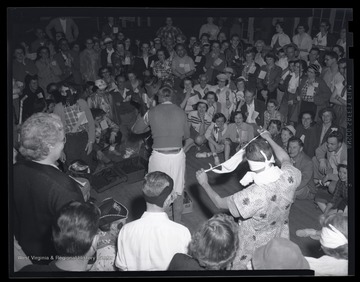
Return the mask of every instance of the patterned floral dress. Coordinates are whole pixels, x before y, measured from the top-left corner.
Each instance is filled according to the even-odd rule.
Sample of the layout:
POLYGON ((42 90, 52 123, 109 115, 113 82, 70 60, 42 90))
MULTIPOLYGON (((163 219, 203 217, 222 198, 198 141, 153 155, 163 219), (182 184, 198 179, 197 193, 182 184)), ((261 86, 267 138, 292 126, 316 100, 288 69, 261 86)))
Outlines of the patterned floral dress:
POLYGON ((240 243, 237 255, 233 263, 232 269, 237 270, 241 270, 246 269, 247 263, 251 260, 253 252, 257 248, 267 244, 273 237, 283 237, 289 239, 289 215, 294 196, 295 191, 301 181, 301 172, 289 162, 283 162, 281 169, 282 173, 280 177, 277 181, 263 185, 259 185, 253 184, 246 188, 228 197, 227 200, 230 212, 235 217, 242 216, 239 220, 239 235, 240 243))

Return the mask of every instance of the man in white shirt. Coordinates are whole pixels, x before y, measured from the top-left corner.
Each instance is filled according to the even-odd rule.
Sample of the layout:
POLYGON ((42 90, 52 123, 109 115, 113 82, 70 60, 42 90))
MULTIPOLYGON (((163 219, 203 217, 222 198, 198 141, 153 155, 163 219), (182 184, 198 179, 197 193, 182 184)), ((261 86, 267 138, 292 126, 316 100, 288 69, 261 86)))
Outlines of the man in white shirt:
POLYGON ((264 124, 264 113, 266 109, 265 103, 262 101, 255 99, 255 90, 247 89, 244 95, 245 103, 241 108, 240 112, 241 111, 246 118, 245 122, 251 124, 254 128, 254 130, 256 130, 261 126, 264 124))
POLYGON ((142 190, 146 203, 146 210, 143 214, 140 219, 131 222, 124 225, 120 231, 117 242, 118 252, 115 261, 115 265, 120 269, 126 271, 166 271, 173 256, 177 253, 182 253, 186 254, 188 245, 191 239, 191 234, 187 227, 175 222, 171 221, 165 211, 173 201, 176 195, 173 189, 173 179, 165 173, 158 171, 148 173, 145 177, 145 182, 142 190))

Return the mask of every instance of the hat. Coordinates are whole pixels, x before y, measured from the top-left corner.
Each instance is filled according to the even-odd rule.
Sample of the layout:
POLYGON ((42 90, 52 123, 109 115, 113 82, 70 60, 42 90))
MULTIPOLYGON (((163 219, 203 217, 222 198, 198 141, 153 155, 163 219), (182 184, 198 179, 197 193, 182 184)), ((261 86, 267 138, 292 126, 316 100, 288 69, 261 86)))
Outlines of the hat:
POLYGON ((320 72, 320 66, 316 64, 310 64, 308 67, 308 69, 313 69, 315 72, 315 74, 319 74, 320 72))
POLYGON ((110 37, 106 37, 103 42, 105 43, 103 44, 112 43, 113 41, 110 37))
POLYGON ((110 223, 117 221, 121 219, 126 220, 128 216, 128 212, 127 208, 112 198, 111 197, 103 200, 100 205, 99 208, 101 212, 100 220, 99 223, 99 227, 101 228, 110 223))
POLYGON ((228 73, 234 74, 234 72, 233 68, 229 67, 225 67, 223 71, 225 73, 230 72, 228 73))
POLYGON ((156 43, 160 43, 161 41, 162 40, 158 37, 156 37, 156 39, 155 37, 153 41, 156 43))
POLYGON ((215 77, 220 81, 225 81, 229 78, 224 74, 219 74, 215 77))
POLYGON ((286 125, 285 128, 287 128, 293 135, 294 137, 296 132, 296 131, 294 127, 291 125, 286 125))
POLYGON ((307 261, 304 257, 298 245, 287 239, 278 237, 270 240, 267 244, 256 249, 253 255, 252 260, 253 266, 255 270, 262 269, 310 269, 309 263, 307 261))
POLYGON ((240 76, 236 78, 236 82, 242 81, 246 82, 249 80, 247 79, 243 76, 240 76))

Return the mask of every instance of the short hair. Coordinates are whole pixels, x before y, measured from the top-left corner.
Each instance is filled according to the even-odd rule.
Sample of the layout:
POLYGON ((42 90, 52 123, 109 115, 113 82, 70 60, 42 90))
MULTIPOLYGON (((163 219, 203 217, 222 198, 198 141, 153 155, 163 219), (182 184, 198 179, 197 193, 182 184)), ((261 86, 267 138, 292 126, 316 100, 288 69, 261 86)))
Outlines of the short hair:
POLYGON ((239 114, 240 114, 245 122, 246 119, 244 113, 240 111, 235 111, 231 113, 229 120, 230 123, 235 123, 235 116, 239 114))
POLYGON ((52 231, 54 245, 58 255, 67 257, 82 256, 86 254, 92 246, 93 240, 97 233, 99 225, 100 215, 100 210, 94 204, 90 203, 71 202, 61 207, 52 231))
MULTIPOLYGON (((330 228, 329 226, 330 224, 343 234, 347 239, 348 237, 348 216, 341 213, 336 213, 328 215, 321 218, 320 223, 323 228, 326 227, 330 228)), ((322 246, 321 247, 323 250, 325 254, 338 259, 348 259, 348 244, 345 244, 333 249, 322 246)))
POLYGON ((275 26, 278 25, 283 29, 284 29, 285 23, 284 21, 280 21, 280 20, 276 22, 275 25, 275 26))
POLYGON ((295 136, 293 136, 289 138, 288 143, 289 144, 291 142, 297 142, 300 147, 303 147, 304 145, 303 141, 299 138, 295 136))
POLYGON ((265 60, 268 58, 273 58, 275 62, 276 61, 278 60, 278 59, 276 55, 275 56, 274 52, 271 51, 267 53, 264 58, 265 58, 265 60))
POLYGON ((90 110, 93 117, 95 120, 97 117, 101 117, 106 115, 106 112, 103 110, 99 108, 91 108, 90 110))
POLYGON ((31 81, 36 80, 38 81, 38 76, 37 74, 33 75, 29 74, 26 74, 25 79, 24 77, 25 87, 28 87, 31 81))
POLYGON ((238 226, 232 217, 226 214, 217 214, 201 225, 201 226, 193 235, 188 247, 188 253, 199 262, 201 266, 209 270, 218 270, 225 269, 234 259, 239 245, 238 226))
POLYGON ((171 98, 173 94, 173 90, 169 87, 167 86, 163 86, 165 87, 160 88, 157 94, 159 97, 166 98, 171 98))
POLYGON ((198 108, 199 104, 203 104, 206 105, 206 111, 207 111, 209 107, 207 103, 206 103, 201 100, 199 101, 194 105, 194 109, 197 110, 198 110, 198 108))
POLYGON ((244 56, 249 55, 247 54, 252 54, 253 58, 255 58, 256 53, 254 49, 252 48, 250 49, 249 49, 244 52, 244 56))
POLYGON ((103 76, 102 72, 105 70, 108 70, 111 74, 111 68, 109 67, 100 67, 98 71, 98 76, 101 78, 103 78, 103 76))
POLYGON ((37 51, 37 58, 38 60, 40 58, 40 54, 42 50, 47 50, 48 52, 49 57, 50 55, 50 49, 46 46, 41 46, 37 49, 36 53, 37 51))
POLYGON ((263 48, 265 45, 265 44, 264 40, 259 39, 259 40, 256 41, 254 45, 256 49, 256 45, 261 44, 263 48))
POLYGON ((261 137, 259 137, 247 145, 245 149, 245 155, 247 160, 264 162, 265 160, 264 156, 262 155, 260 151, 263 151, 269 161, 273 155, 273 152, 271 147, 266 140, 261 137))
POLYGON ((295 64, 299 63, 301 67, 301 70, 305 71, 307 68, 307 64, 305 60, 299 59, 298 60, 294 60, 294 64, 295 64))
POLYGON ((210 34, 205 32, 200 35, 200 39, 205 36, 209 38, 210 38, 210 34))
POLYGON ((13 54, 14 54, 16 50, 21 49, 23 52, 25 57, 25 50, 24 46, 23 46, 20 44, 16 44, 14 48, 13 49, 13 54))
POLYGON ((277 106, 278 108, 279 104, 277 100, 273 98, 272 98, 268 100, 266 104, 267 106, 269 103, 273 103, 277 109, 277 106))
MULTIPOLYGON (((332 50, 334 50, 334 48, 338 48, 340 52, 340 57, 343 57, 345 53, 345 52, 344 48, 340 45, 337 44, 333 46, 332 50)), ((339 64, 339 61, 338 62, 339 64)))
POLYGON ((169 58, 170 55, 169 54, 168 50, 165 48, 162 47, 156 50, 156 54, 157 56, 159 52, 163 52, 164 53, 165 59, 169 58))
POLYGON ((339 172, 340 167, 341 168, 343 168, 347 169, 347 164, 343 163, 339 163, 341 164, 338 164, 337 168, 339 172))
POLYGON ((62 134, 64 134, 64 129, 63 124, 59 116, 54 114, 44 113, 35 113, 27 119, 25 121, 21 126, 20 133, 20 145, 19 152, 27 159, 37 161, 45 159, 48 155, 50 150, 49 145, 53 146, 62 139, 62 134))
POLYGON ((324 57, 327 56, 331 57, 331 58, 336 60, 337 61, 339 57, 337 53, 334 51, 325 51, 324 56, 324 57))
POLYGON ((306 32, 310 29, 309 28, 308 24, 304 23, 299 23, 296 28, 297 30, 300 26, 304 27, 305 32, 306 32))
POLYGON ((220 113, 215 113, 212 119, 212 123, 213 122, 215 123, 217 119, 222 118, 223 118, 225 123, 227 120, 224 114, 219 112, 220 113))
POLYGON ((319 53, 320 55, 320 49, 317 47, 312 47, 309 52, 310 54, 312 50, 313 51, 316 51, 318 55, 319 53))
POLYGON ((315 115, 313 111, 304 111, 300 113, 299 116, 299 120, 301 120, 304 114, 309 114, 312 120, 313 123, 315 116, 315 115))
POLYGON ((282 124, 283 123, 279 120, 273 119, 269 121, 269 123, 268 128, 269 128, 271 124, 275 124, 277 128, 278 131, 280 131, 282 124))
POLYGON ((320 23, 321 26, 321 23, 325 23, 329 30, 330 28, 331 30, 331 25, 330 21, 326 19, 322 19, 320 23))
POLYGON ((319 112, 319 118, 321 119, 323 114, 326 112, 330 112, 332 115, 332 120, 335 121, 337 117, 336 114, 336 113, 332 107, 326 107, 322 109, 319 112))
POLYGON ((211 91, 209 91, 205 94, 204 98, 206 101, 209 95, 213 95, 216 102, 218 101, 218 98, 215 92, 211 91))
POLYGON ((159 171, 155 171, 153 172, 147 173, 144 178, 144 184, 142 190, 145 195, 149 197, 154 197, 159 196, 162 192, 167 186, 172 186, 173 182, 172 178, 167 174, 163 172, 159 171))
POLYGON ((333 131, 328 135, 327 140, 329 140, 329 138, 336 138, 339 143, 343 143, 344 139, 343 135, 340 130, 340 129, 335 130, 337 131, 333 131))

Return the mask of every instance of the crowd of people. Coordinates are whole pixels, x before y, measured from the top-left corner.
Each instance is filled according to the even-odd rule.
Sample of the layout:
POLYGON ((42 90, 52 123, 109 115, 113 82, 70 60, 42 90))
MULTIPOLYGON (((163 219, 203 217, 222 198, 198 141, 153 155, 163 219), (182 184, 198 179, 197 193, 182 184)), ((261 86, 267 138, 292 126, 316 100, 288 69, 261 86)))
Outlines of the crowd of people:
POLYGON ((347 122, 346 29, 342 30, 338 40, 330 33, 331 27, 327 20, 321 20, 318 34, 313 38, 308 34, 308 25, 302 22, 297 25, 295 34, 285 34, 281 20, 274 24, 275 32, 269 45, 260 39, 253 44, 239 34, 222 28, 213 17, 209 17, 196 34, 186 34, 167 17, 165 26, 159 28, 151 41, 145 41, 127 34, 109 16, 105 25, 82 43, 78 43, 79 29, 74 19, 67 17, 57 17, 44 26, 35 28, 36 40, 13 46, 12 81, 14 140, 14 233, 15 249, 30 259, 29 264, 19 271, 87 271, 96 252, 99 213, 89 199, 80 180, 68 175, 66 170, 76 159, 84 162, 92 173, 109 160, 104 152, 122 157, 121 147, 126 149, 133 135, 144 136, 139 143, 152 138, 152 148, 143 189, 147 209, 140 219, 125 224, 119 231, 113 265, 115 270, 210 270, 307 269, 315 270, 315 275, 347 275, 347 162, 346 129, 347 122), (228 160, 242 149, 251 170, 242 178, 243 190, 222 199, 208 183, 206 172, 201 169, 196 173, 197 180, 217 207, 230 213, 214 215, 193 234, 181 222, 185 181, 186 155, 193 154, 197 158, 213 158, 215 166, 228 160), (319 239, 326 256, 319 259, 304 257, 289 235, 289 215, 292 202, 309 198, 324 211, 319 239), (319 188, 330 196, 325 200, 316 198, 319 188), (335 272, 330 268, 341 263, 341 271, 335 272), (172 218, 168 218, 168 209, 172 209, 172 218), (88 258, 81 262, 79 255, 88 258), (81 239, 75 233, 85 234, 81 239), (70 219, 77 218, 77 225, 70 219), (64 164, 62 171, 57 166, 64 164))

